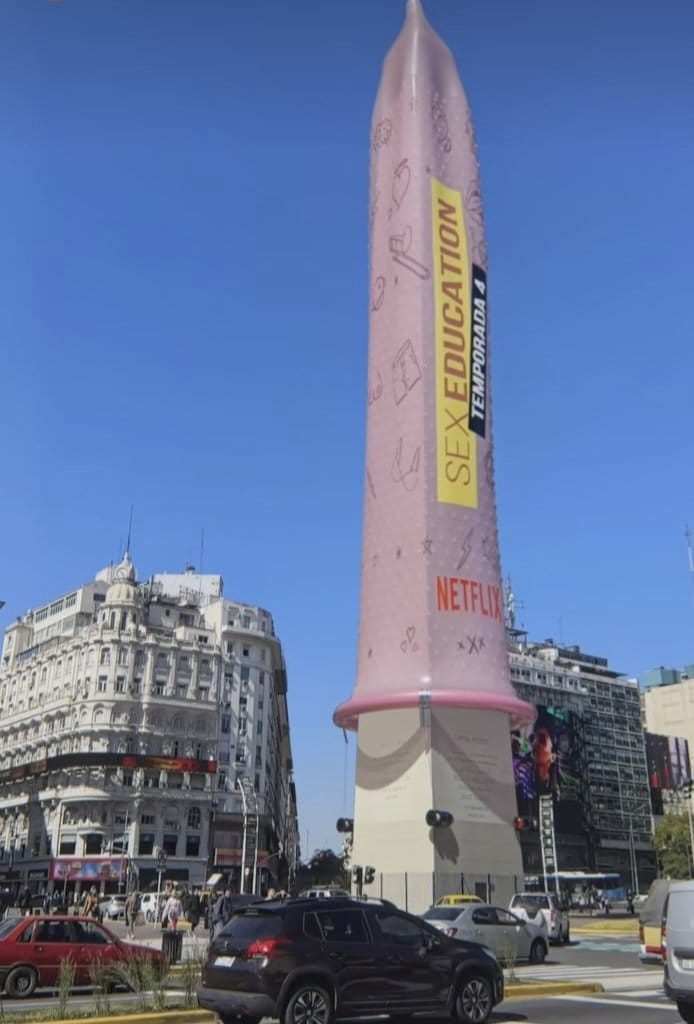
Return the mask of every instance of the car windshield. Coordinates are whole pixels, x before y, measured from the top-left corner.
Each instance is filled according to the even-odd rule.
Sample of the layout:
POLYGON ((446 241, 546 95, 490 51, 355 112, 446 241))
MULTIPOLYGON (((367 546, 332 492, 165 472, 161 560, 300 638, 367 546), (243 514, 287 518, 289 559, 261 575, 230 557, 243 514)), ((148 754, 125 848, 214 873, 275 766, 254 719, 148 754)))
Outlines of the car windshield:
POLYGON ((515 907, 524 907, 529 910, 548 909, 550 904, 548 896, 544 894, 521 894, 513 897, 512 905, 515 907))
POLYGON ((15 929, 22 919, 19 917, 12 917, 14 918, 9 918, 0 924, 0 941, 8 936, 7 935, 15 929))
POLYGON ((450 921, 456 919, 461 913, 460 908, 449 906, 440 906, 438 907, 433 907, 428 910, 422 915, 423 919, 428 921, 437 920, 443 920, 450 921))

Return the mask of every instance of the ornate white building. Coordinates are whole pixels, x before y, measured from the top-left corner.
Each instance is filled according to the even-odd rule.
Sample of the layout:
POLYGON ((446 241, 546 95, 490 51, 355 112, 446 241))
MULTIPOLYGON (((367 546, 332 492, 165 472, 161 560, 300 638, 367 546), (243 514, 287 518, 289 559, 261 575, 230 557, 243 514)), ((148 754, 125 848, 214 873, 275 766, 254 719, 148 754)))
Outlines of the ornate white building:
POLYGON ((160 574, 139 585, 128 554, 120 564, 98 573, 95 580, 23 616, 5 630, 0 669, 0 882, 25 883, 38 890, 51 881, 72 891, 98 879, 106 892, 122 887, 128 871, 143 889, 156 878, 159 852, 166 854, 165 878, 201 885, 216 864, 229 867, 239 863, 243 834, 241 783, 257 814, 247 840, 247 862, 258 865, 258 883, 268 884, 295 861, 298 837, 283 656, 269 612, 223 599, 222 576, 196 574, 190 566, 184 574, 160 574), (211 845, 211 823, 223 815, 230 824, 223 853, 211 845))

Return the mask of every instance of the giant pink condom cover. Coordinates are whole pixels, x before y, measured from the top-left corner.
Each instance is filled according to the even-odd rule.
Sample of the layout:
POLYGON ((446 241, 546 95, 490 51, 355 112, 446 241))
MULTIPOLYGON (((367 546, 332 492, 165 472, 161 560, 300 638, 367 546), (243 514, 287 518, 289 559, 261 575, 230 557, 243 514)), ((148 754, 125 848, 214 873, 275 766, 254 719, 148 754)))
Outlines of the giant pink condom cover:
POLYGON ((366 472, 358 673, 354 696, 335 711, 335 724, 354 729, 362 712, 418 705, 424 693, 431 704, 505 711, 517 720, 529 717, 533 711, 517 698, 510 682, 495 503, 489 361, 487 251, 472 118, 451 53, 426 21, 418 0, 409 0, 405 25, 385 61, 372 121, 370 228, 370 322, 366 472))

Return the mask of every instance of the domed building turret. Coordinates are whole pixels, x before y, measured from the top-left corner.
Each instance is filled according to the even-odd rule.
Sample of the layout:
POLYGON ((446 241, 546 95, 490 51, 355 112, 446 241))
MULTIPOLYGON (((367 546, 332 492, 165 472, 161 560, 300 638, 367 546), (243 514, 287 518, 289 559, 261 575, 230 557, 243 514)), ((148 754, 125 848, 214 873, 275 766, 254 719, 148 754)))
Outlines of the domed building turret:
POLYGON ((130 626, 135 627, 140 624, 141 616, 141 595, 136 582, 136 571, 128 551, 125 556, 115 569, 113 575, 113 581, 106 594, 101 615, 102 621, 111 628, 119 628, 123 631, 130 626))

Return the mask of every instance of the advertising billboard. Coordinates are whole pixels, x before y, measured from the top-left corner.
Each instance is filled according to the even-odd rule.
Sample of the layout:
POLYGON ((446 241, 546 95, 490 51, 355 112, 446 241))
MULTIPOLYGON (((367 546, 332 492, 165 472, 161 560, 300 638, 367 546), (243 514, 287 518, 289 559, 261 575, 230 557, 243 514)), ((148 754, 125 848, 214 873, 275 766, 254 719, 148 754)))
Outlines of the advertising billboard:
POLYGON ((96 883, 103 881, 124 881, 127 873, 128 860, 124 857, 85 857, 81 858, 69 857, 51 859, 49 876, 51 880, 63 882, 68 881, 86 881, 96 883))
POLYGON ((691 779, 688 742, 685 738, 646 733, 646 752, 652 812, 656 815, 661 815, 665 812, 667 800, 666 794, 671 793, 689 784, 691 779))
POLYGON ((541 705, 536 707, 536 718, 530 726, 513 730, 511 735, 514 779, 519 816, 539 818, 539 797, 551 796, 554 804, 554 821, 557 832, 581 833, 583 824, 581 806, 581 777, 575 713, 563 708, 541 705))

